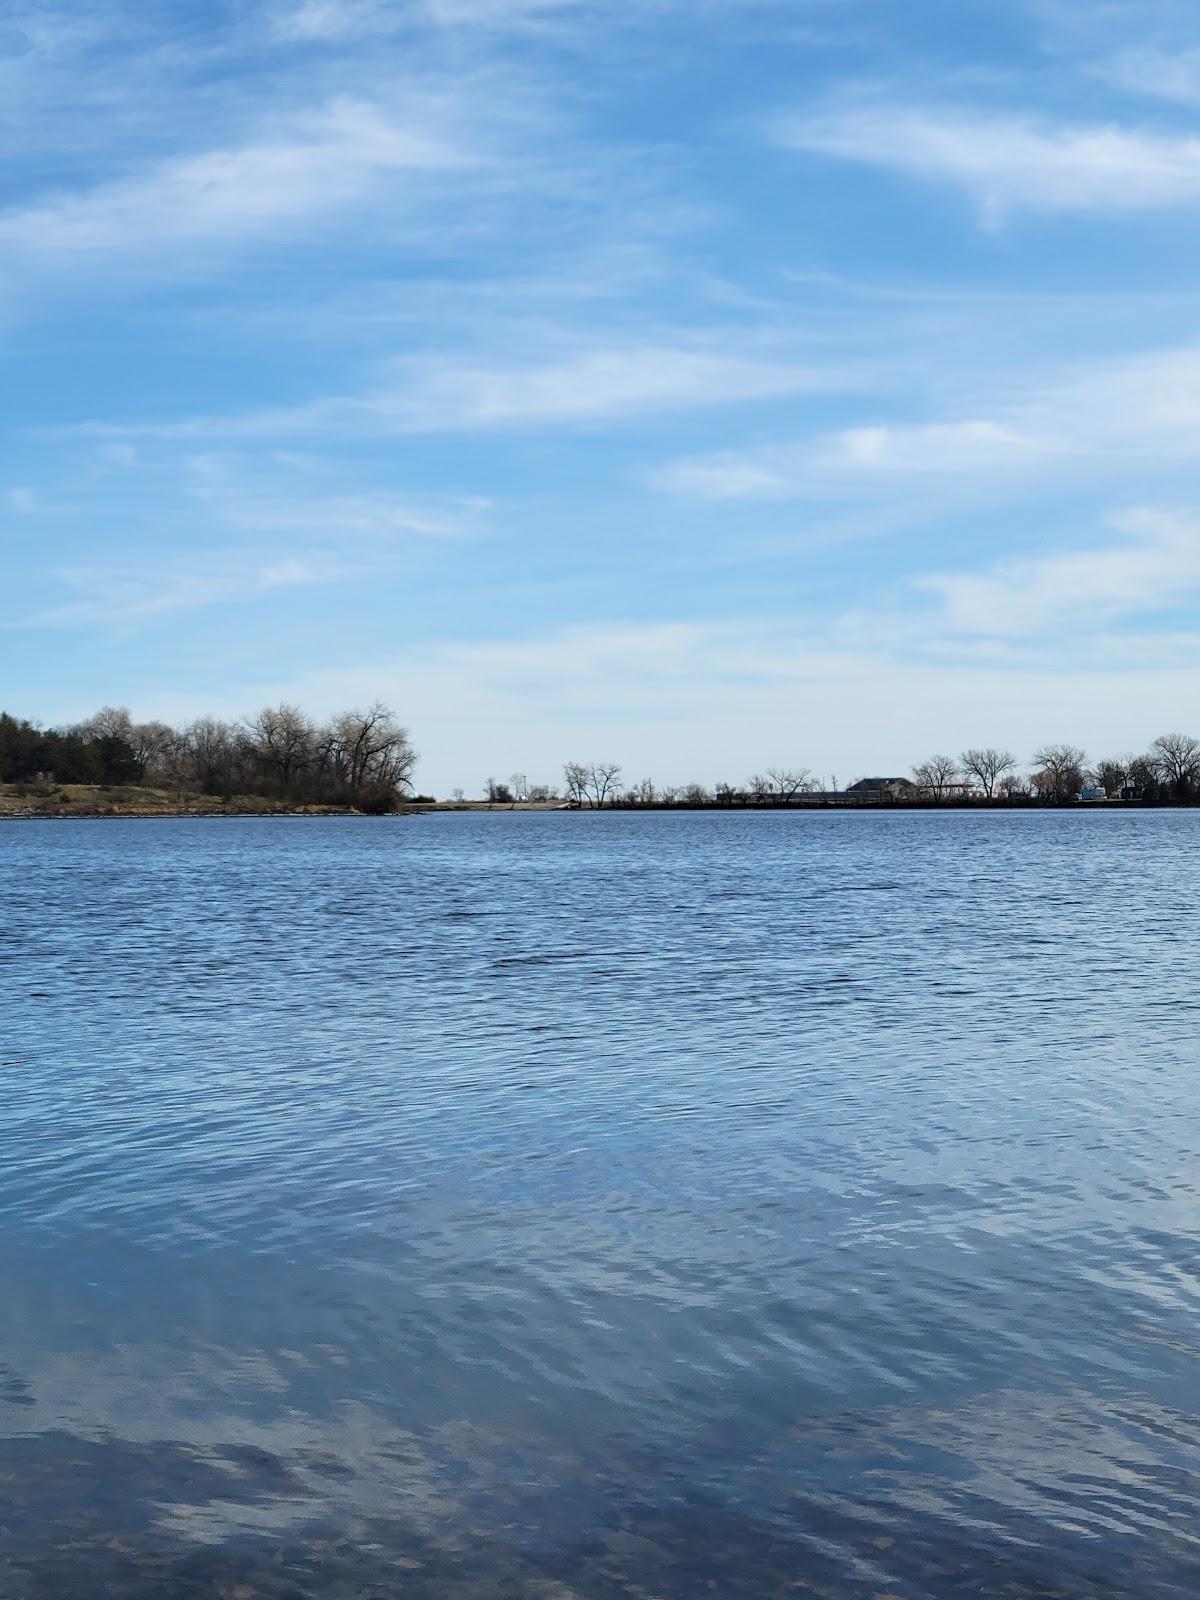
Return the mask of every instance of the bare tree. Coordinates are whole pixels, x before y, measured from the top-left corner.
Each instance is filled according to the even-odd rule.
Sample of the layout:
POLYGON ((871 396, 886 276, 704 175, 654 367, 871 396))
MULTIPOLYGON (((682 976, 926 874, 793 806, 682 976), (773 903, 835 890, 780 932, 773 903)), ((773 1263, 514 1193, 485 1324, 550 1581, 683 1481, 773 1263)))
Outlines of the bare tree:
POLYGON ((144 780, 169 779, 177 768, 181 739, 178 732, 162 721, 132 723, 130 733, 135 761, 144 780))
POLYGON ((810 769, 788 769, 770 768, 766 774, 771 786, 771 792, 782 804, 789 804, 796 795, 808 791, 812 786, 812 775, 810 769))
POLYGON ((73 731, 84 739, 120 738, 130 742, 133 724, 129 710, 124 707, 105 706, 85 721, 76 725, 73 731))
POLYGON ((1158 736, 1151 744, 1150 755, 1159 768, 1163 781, 1179 796, 1185 796, 1200 779, 1200 740, 1176 732, 1158 736))
POLYGON ((1061 801, 1076 798, 1083 783, 1087 759, 1085 750, 1068 744, 1051 744, 1040 747, 1033 758, 1036 771, 1032 782, 1041 796, 1061 801))
POLYGON ((311 765, 314 759, 314 731, 307 717, 295 706, 282 704, 274 708, 265 708, 247 723, 247 731, 257 758, 285 792, 291 789, 298 776, 311 765))
POLYGON ((574 804, 580 806, 584 803, 587 794, 588 768, 586 764, 578 762, 568 762, 564 764, 563 770, 568 799, 574 804))
POLYGON ((1156 760, 1149 755, 1133 757, 1128 763, 1127 780, 1140 798, 1153 799, 1157 797, 1161 772, 1156 760))
POLYGON ((228 725, 216 719, 205 717, 194 720, 185 731, 190 780, 205 793, 227 795, 234 793, 238 753, 235 733, 228 725))
POLYGON ((770 779, 763 774, 755 773, 749 778, 747 787, 750 795, 757 802, 763 802, 771 796, 773 787, 770 779))
POLYGON ((614 797, 620 786, 621 765, 609 762, 595 762, 589 765, 587 776, 587 792, 593 806, 598 809, 603 807, 610 797, 614 797))
POLYGON ((970 748, 960 756, 961 766, 964 772, 978 780, 988 798, 994 797, 998 780, 1016 767, 1016 758, 1010 751, 993 747, 970 748))
POLYGON ((916 785, 924 794, 938 801, 944 800, 950 789, 960 777, 960 769, 954 758, 944 755, 934 755, 912 769, 916 785))
POLYGON ((387 794, 409 786, 416 759, 407 731, 398 724, 389 708, 379 701, 368 709, 343 712, 335 718, 325 742, 332 762, 353 798, 371 792, 387 794))
POLYGON ((529 797, 529 785, 527 777, 524 773, 514 773, 510 779, 510 788, 516 801, 526 801, 529 797))
POLYGON ((705 786, 698 782, 691 782, 684 786, 684 799, 689 806, 702 806, 709 803, 710 796, 705 786))
POLYGON ((151 776, 170 777, 182 742, 180 733, 161 722, 134 722, 128 708, 106 706, 74 729, 77 734, 88 741, 120 741, 126 748, 140 780, 151 776))

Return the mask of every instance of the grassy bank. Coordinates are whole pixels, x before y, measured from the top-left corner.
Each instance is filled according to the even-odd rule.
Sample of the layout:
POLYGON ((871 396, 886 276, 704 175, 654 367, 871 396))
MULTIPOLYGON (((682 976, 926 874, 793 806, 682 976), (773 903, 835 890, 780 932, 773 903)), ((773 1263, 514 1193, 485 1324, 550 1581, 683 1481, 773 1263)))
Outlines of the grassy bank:
POLYGON ((298 806, 257 796, 222 797, 174 789, 170 790, 132 786, 58 785, 44 791, 28 785, 0 784, 0 819, 91 817, 134 817, 318 815, 354 814, 346 808, 324 805, 298 806))

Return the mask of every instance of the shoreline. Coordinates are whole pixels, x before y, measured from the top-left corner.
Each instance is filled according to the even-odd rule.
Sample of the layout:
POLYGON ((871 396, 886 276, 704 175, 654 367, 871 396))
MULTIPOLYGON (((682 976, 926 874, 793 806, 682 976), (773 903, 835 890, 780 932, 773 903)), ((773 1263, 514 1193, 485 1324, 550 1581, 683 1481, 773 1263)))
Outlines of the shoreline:
POLYGON ((632 806, 577 807, 550 803, 429 802, 409 804, 400 802, 392 812, 372 813, 349 807, 194 806, 123 806, 118 802, 101 806, 6 805, 0 798, 0 823, 45 821, 200 820, 230 820, 364 818, 383 820, 435 815, 522 814, 648 814, 696 813, 739 814, 782 813, 846 813, 861 814, 981 812, 1043 813, 1047 811, 1122 813, 1197 809, 1200 801, 1148 801, 1138 800, 1052 801, 968 800, 928 801, 814 801, 790 803, 655 803, 632 806))

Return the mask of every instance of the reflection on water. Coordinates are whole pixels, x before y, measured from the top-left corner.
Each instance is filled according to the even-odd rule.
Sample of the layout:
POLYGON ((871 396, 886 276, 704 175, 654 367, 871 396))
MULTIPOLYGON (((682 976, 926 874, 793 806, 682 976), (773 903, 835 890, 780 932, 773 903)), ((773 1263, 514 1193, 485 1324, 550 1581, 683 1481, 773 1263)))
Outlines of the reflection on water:
POLYGON ((1184 1596, 1199 1590, 1197 1402, 1197 882, 1193 815, 903 815, 555 816, 21 824, 1 833, 3 1030, 0 1040, 0 1595, 5 1596, 620 1596, 1184 1596))

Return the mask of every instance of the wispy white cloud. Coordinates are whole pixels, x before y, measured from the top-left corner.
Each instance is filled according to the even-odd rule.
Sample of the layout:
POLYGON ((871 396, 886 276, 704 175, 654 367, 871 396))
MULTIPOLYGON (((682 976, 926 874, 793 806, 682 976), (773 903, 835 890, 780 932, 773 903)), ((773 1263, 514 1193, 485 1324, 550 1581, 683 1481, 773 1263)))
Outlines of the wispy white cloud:
POLYGON ((364 540, 389 540, 410 536, 429 538, 457 537, 478 528, 487 509, 487 501, 458 501, 442 508, 413 505, 383 494, 358 494, 303 501, 280 496, 236 493, 226 496, 224 510, 228 523, 253 532, 313 536, 361 546, 364 540))
POLYGON ((579 7, 583 0, 302 0, 277 8, 271 15, 272 28, 279 38, 307 41, 349 39, 424 25, 436 27, 505 28, 521 27, 579 7))
POLYGON ((76 505, 51 504, 30 490, 7 493, 14 510, 44 512, 57 528, 77 515, 79 504, 121 529, 123 549, 110 534, 97 541, 110 552, 108 561, 59 562, 40 587, 67 597, 8 618, 7 627, 71 626, 136 631, 177 612, 193 612, 264 596, 272 591, 337 582, 366 584, 391 581, 422 549, 489 535, 491 503, 482 497, 446 495, 407 496, 384 488, 342 488, 345 475, 325 457, 286 452, 202 453, 149 449, 120 462, 120 481, 114 486, 107 447, 99 457, 100 478, 79 479, 76 505))
POLYGON ((253 142, 167 159, 139 174, 0 211, 0 246, 9 274, 21 263, 43 266, 75 265, 110 256, 156 259, 175 246, 221 245, 273 235, 359 205, 382 184, 478 168, 488 163, 455 126, 451 108, 428 99, 399 118, 365 102, 340 97, 301 119, 293 119, 253 142))
POLYGON ((354 39, 382 33, 416 29, 459 30, 480 34, 502 31, 542 32, 561 23, 591 23, 596 31, 608 35, 622 28, 664 21, 674 14, 691 22, 700 14, 745 13, 777 6, 791 17, 798 8, 797 0, 285 0, 269 13, 271 29, 278 38, 305 41, 325 41, 354 39))
POLYGON ((24 627, 88 625, 99 625, 107 629, 124 629, 178 613, 222 603, 253 599, 270 591, 323 584, 340 575, 338 561, 325 555, 281 556, 260 562, 194 563, 179 562, 159 570, 80 568, 65 569, 57 575, 64 585, 80 594, 80 598, 44 609, 25 619, 24 627))
POLYGON ((239 457, 216 454, 187 455, 177 462, 168 453, 169 471, 177 475, 185 498, 201 504, 206 517, 233 534, 275 535, 292 551, 318 541, 322 549, 336 549, 347 563, 358 557, 371 560, 411 540, 455 539, 479 533, 485 526, 491 503, 486 498, 448 495, 418 499, 380 489, 333 492, 326 486, 329 463, 288 452, 277 452, 250 462, 239 457))
POLYGON ((396 19, 401 12, 401 7, 384 8, 370 0, 300 0, 300 3, 278 7, 270 15, 270 24, 275 35, 284 40, 313 41, 344 38, 377 31, 387 26, 389 18, 396 19))
POLYGON ((407 431, 487 428, 580 422, 805 393, 826 392, 847 382, 845 373, 720 349, 651 343, 585 350, 537 364, 487 365, 435 365, 394 391, 381 393, 366 403, 384 425, 407 431))
POLYGON ((677 462, 654 477, 666 489, 714 499, 817 497, 860 492, 885 481, 930 482, 969 478, 1044 463, 1054 452, 1054 444, 992 419, 919 424, 879 424, 848 428, 797 446, 777 446, 746 453, 730 452, 677 462))
POLYGON ((779 118, 773 128, 775 139, 788 148, 897 171, 913 178, 950 184, 968 192, 987 221, 996 222, 1013 213, 1114 214, 1193 204, 1200 196, 1200 138, 1108 125, 1074 124, 1037 117, 867 102, 842 104, 820 114, 779 118))
POLYGON ((94 434, 186 440, 280 438, 350 432, 356 436, 574 425, 792 396, 844 391, 864 383, 863 368, 846 363, 821 366, 751 352, 748 339, 710 337, 684 345, 653 341, 548 354, 540 361, 468 362, 442 356, 394 361, 383 381, 357 395, 331 396, 293 407, 165 424, 83 424, 82 431, 94 434))
POLYGON ((1151 47, 1138 47, 1119 51, 1095 63, 1092 70, 1101 78, 1127 91, 1188 106, 1200 104, 1200 49, 1184 49, 1173 51, 1151 47))
POLYGON ((998 398, 990 415, 984 403, 973 416, 918 423, 884 423, 848 428, 797 442, 676 461, 655 476, 660 487, 710 498, 821 498, 874 493, 886 485, 952 486, 988 496, 1045 477, 1111 476, 1150 463, 1190 462, 1200 458, 1200 347, 1185 346, 1055 373, 1029 375, 1023 393, 998 398))
POLYGON ((587 420, 632 412, 726 403, 828 388, 830 375, 784 363, 681 347, 652 346, 588 351, 573 358, 536 367, 501 369, 473 368, 452 369, 432 374, 410 413, 410 427, 484 427, 587 420))
POLYGON ((1113 530, 1121 537, 1094 548, 1047 553, 1032 559, 1003 561, 980 573, 931 574, 917 580, 916 587, 937 597, 942 606, 942 623, 956 633, 1000 637, 1043 635, 1048 628, 1061 634, 1089 633, 1127 619, 1184 606, 1200 592, 1200 518, 1141 508, 1112 519, 1113 530))

